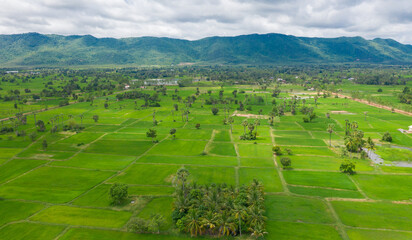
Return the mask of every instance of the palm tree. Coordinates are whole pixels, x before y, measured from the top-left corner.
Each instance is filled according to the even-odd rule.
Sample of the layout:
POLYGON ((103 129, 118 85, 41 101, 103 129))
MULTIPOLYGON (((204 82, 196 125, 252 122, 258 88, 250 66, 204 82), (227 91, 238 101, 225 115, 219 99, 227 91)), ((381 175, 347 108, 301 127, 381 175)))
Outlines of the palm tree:
POLYGON ((210 210, 206 212, 206 213, 202 218, 202 227, 207 230, 211 233, 213 232, 216 226, 213 220, 214 220, 214 212, 210 210))
POLYGON ((349 131, 348 132, 348 128, 350 125, 349 120, 347 119, 345 119, 345 135, 348 135, 349 131))
POLYGON ((177 171, 176 175, 177 181, 181 183, 182 187, 182 190, 185 194, 186 197, 185 188, 185 184, 189 175, 190 175, 190 173, 187 169, 183 168, 181 168, 177 171))
POLYGON ((241 224, 243 219, 245 219, 246 215, 246 211, 244 207, 242 205, 236 204, 235 203, 233 210, 232 209, 235 218, 238 219, 238 224, 239 234, 241 237, 242 233, 241 224))
POLYGON ((228 122, 230 125, 230 129, 232 134, 232 124, 234 123, 234 119, 232 116, 228 118, 228 122))
POLYGON ((257 127, 260 126, 260 120, 259 119, 255 119, 254 124, 256 127, 256 134, 257 132, 257 127))
POLYGON ((334 124, 328 124, 328 126, 327 130, 330 135, 330 148, 331 146, 331 136, 334 130, 334 124))
POLYGON ((201 235, 203 231, 203 228, 200 216, 198 215, 200 215, 197 210, 198 209, 190 209, 186 219, 185 226, 186 224, 186 231, 188 231, 190 232, 192 237, 195 236, 201 235))
POLYGON ((263 214, 264 214, 264 210, 258 206, 256 205, 249 207, 247 211, 248 211, 249 221, 251 227, 254 228, 259 225, 264 225, 266 218, 263 214))
POLYGON ((247 119, 245 119, 242 121, 242 125, 244 128, 244 135, 246 135, 246 128, 248 125, 248 123, 247 119))
POLYGON ((215 219, 216 225, 218 229, 218 233, 219 237, 224 236, 228 236, 232 233, 235 234, 236 230, 236 225, 234 222, 234 220, 227 211, 222 211, 224 212, 218 213, 215 215, 215 219))
POLYGON ((257 225, 253 227, 248 228, 250 229, 248 230, 252 232, 251 236, 256 238, 260 238, 264 236, 264 235, 268 233, 266 231, 262 225, 257 225))
POLYGON ((351 125, 352 130, 353 129, 357 129, 358 127, 358 123, 355 121, 353 121, 351 125))

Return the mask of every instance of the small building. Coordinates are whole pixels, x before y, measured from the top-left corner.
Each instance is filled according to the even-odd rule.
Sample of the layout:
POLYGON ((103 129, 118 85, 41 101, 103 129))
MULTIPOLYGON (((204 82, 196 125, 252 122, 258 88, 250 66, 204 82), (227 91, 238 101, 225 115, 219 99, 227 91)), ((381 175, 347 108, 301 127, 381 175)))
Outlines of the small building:
POLYGON ((126 90, 128 90, 130 87, 130 85, 125 85, 124 88, 126 90))

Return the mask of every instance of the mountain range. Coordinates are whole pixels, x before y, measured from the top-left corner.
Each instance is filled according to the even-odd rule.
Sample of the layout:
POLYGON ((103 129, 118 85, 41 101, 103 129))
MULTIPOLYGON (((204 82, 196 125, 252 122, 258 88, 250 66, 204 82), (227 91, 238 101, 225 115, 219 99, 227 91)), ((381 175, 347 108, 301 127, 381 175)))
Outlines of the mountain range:
POLYGON ((97 38, 90 35, 76 35, 68 36, 33 33, 23 33, 25 34, 0 35, 0 66, 4 67, 21 66, 58 66, 129 65, 164 65, 188 63, 201 64, 244 64, 257 65, 314 63, 316 64, 357 63, 399 64, 412 64, 412 45, 402 44, 394 40, 377 38, 372 40, 367 40, 361 37, 317 38, 299 37, 280 34, 254 34, 229 37, 210 37, 192 41, 187 40, 158 37, 112 38, 97 38))

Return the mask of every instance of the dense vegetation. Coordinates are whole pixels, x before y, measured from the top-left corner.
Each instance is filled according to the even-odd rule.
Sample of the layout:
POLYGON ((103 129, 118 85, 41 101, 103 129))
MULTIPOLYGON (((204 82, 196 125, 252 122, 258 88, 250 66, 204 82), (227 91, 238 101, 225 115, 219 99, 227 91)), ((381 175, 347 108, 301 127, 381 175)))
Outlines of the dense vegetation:
POLYGON ((390 39, 382 39, 366 40, 360 37, 322 38, 314 38, 298 37, 279 34, 249 35, 230 37, 213 37, 192 41, 176 39, 148 37, 119 39, 109 38, 96 38, 90 35, 80 36, 45 35, 34 33, 6 35, 0 35, 0 64, 11 66, 54 66, 93 65, 166 65, 183 63, 234 64, 282 64, 307 63, 412 63, 412 46, 402 44, 390 39))
POLYGON ((229 236, 233 236, 245 234, 250 234, 256 238, 261 237, 266 233, 266 222, 264 202, 264 190, 263 186, 259 181, 254 179, 248 186, 243 185, 238 188, 224 184, 199 185, 195 182, 188 181, 190 174, 187 169, 179 169, 176 176, 174 199, 174 210, 172 214, 173 220, 180 231, 189 233, 193 236, 206 235, 229 236))

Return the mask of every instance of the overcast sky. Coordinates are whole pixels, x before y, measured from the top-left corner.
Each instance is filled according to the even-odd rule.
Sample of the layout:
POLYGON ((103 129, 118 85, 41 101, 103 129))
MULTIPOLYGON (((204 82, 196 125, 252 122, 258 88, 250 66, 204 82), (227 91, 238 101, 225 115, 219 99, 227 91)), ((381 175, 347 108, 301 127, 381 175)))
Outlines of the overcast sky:
POLYGON ((210 36, 230 36, 257 33, 281 33, 299 36, 318 37, 360 36, 370 39, 378 37, 385 38, 392 38, 403 43, 412 44, 412 0, 233 0, 0 0, 0 34, 8 34, 30 32, 69 35, 78 34, 82 35, 89 34, 99 37, 116 37, 159 36, 188 39, 192 40, 210 36))

